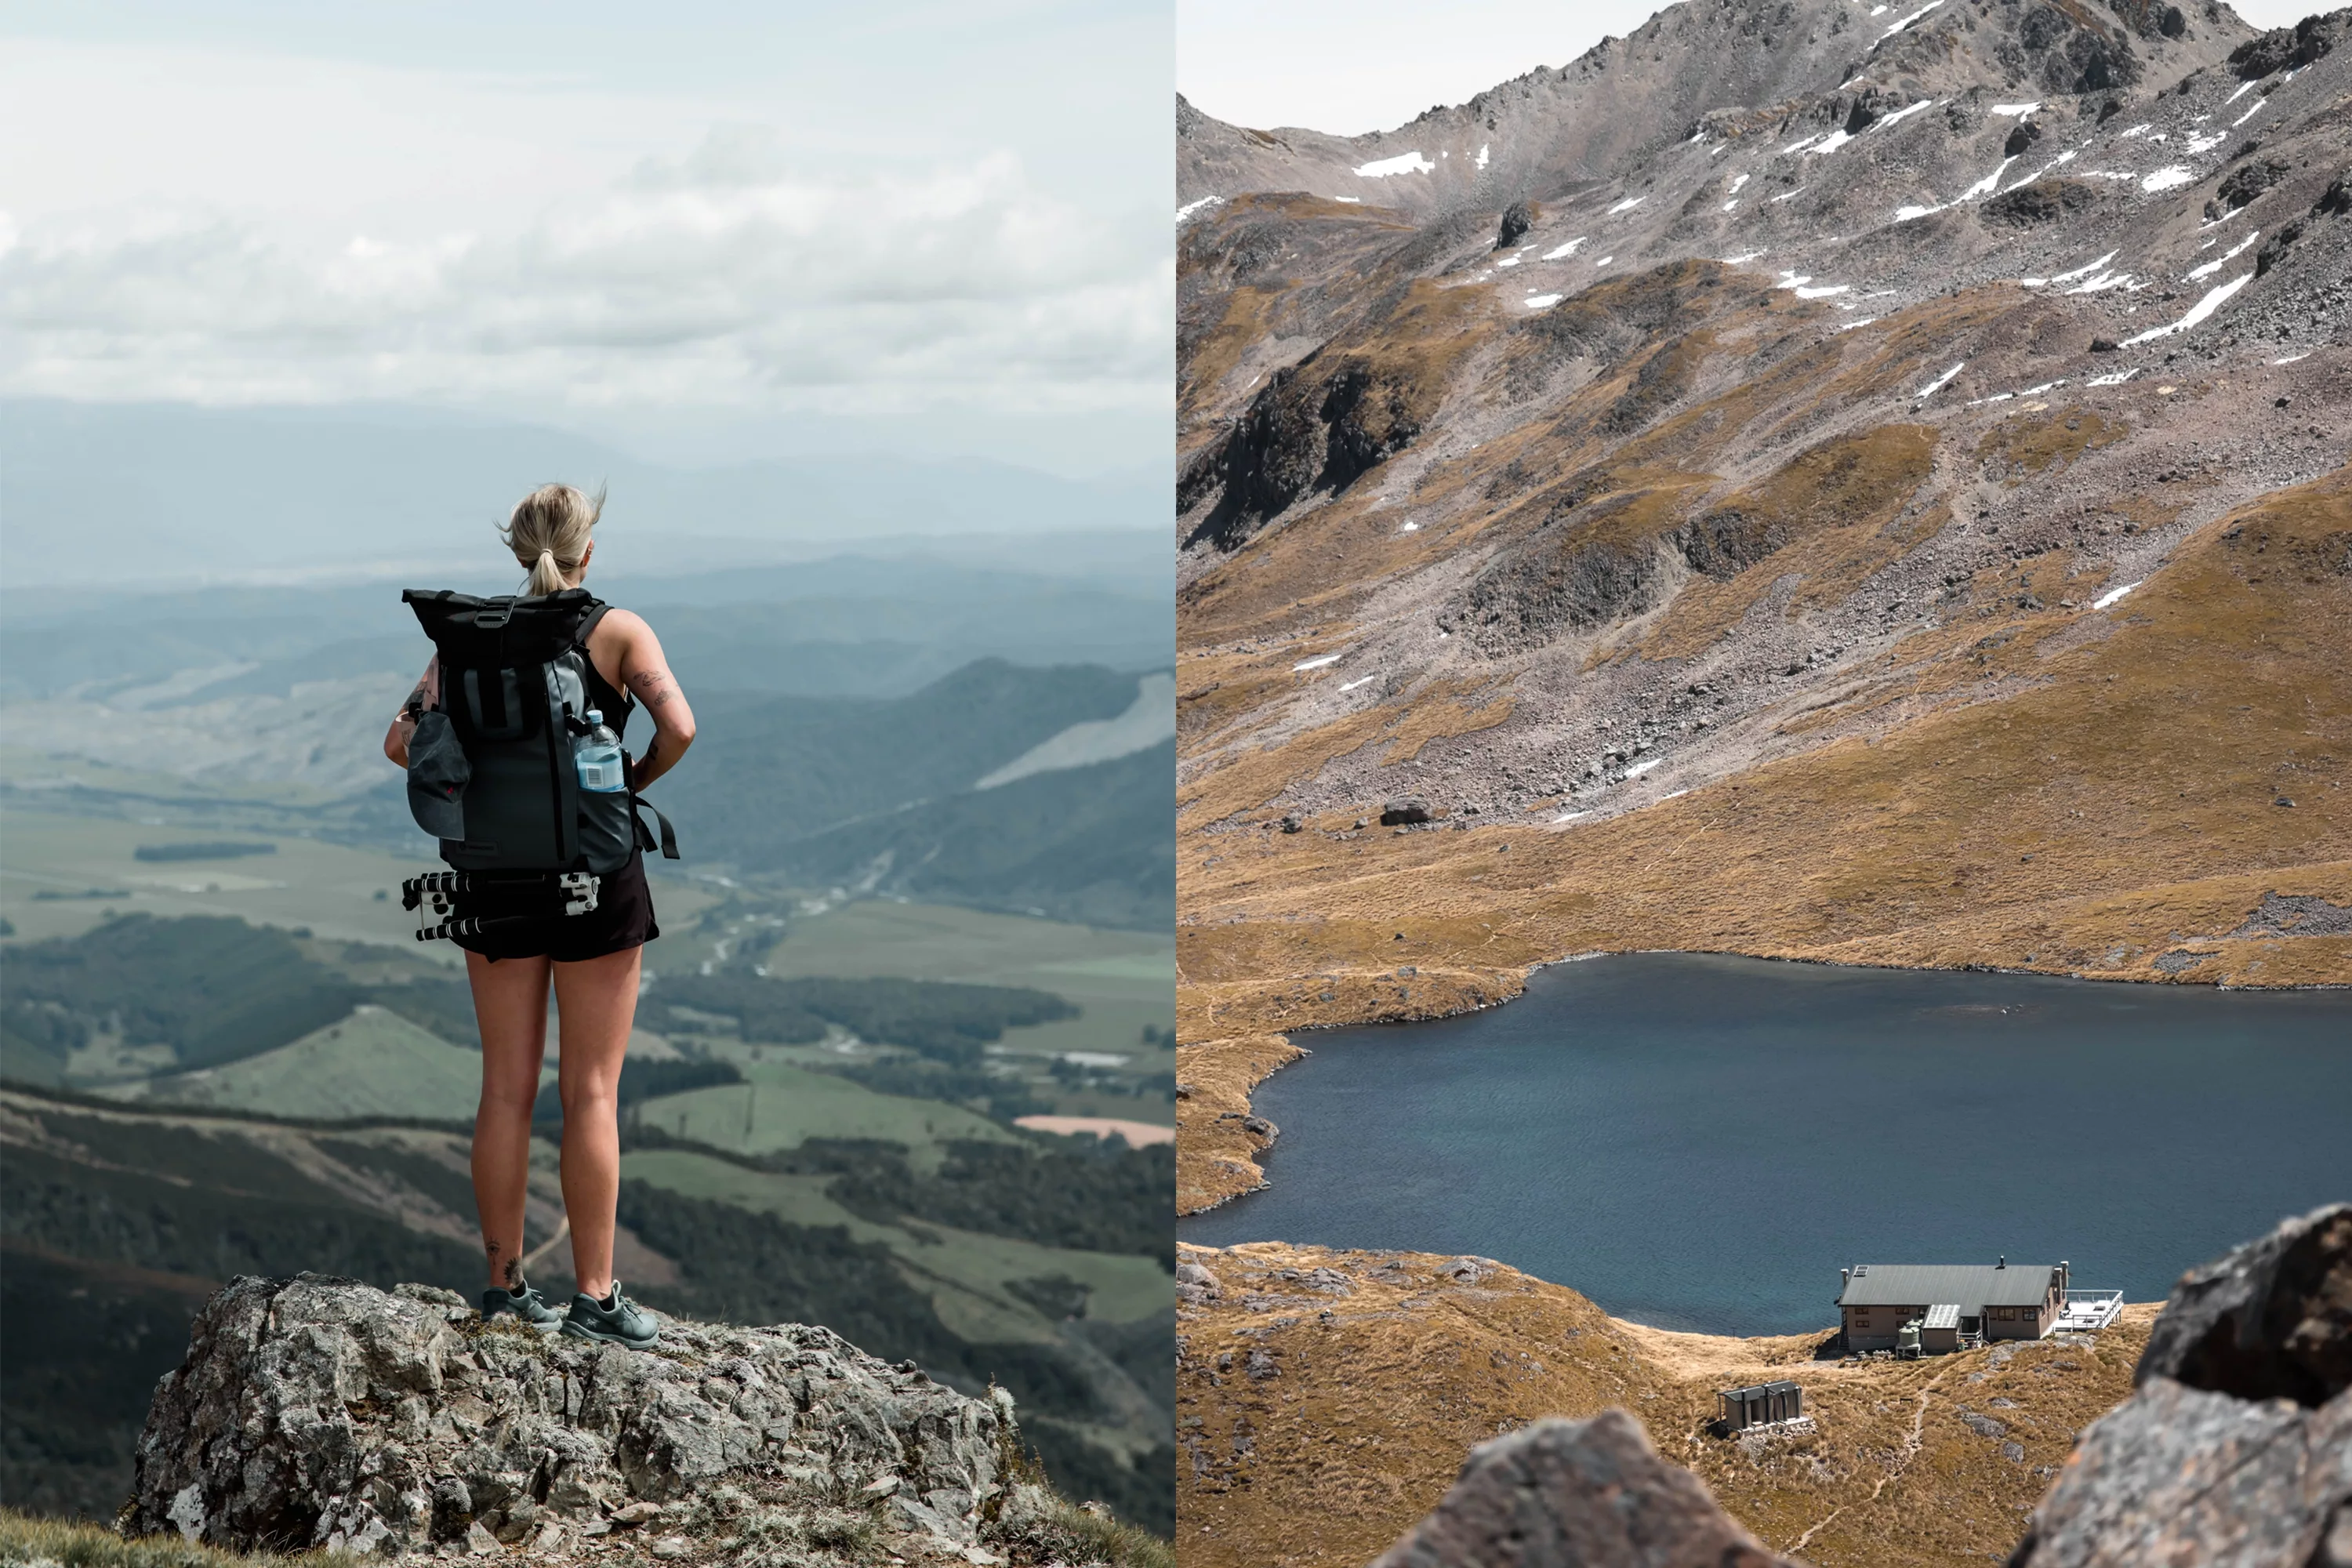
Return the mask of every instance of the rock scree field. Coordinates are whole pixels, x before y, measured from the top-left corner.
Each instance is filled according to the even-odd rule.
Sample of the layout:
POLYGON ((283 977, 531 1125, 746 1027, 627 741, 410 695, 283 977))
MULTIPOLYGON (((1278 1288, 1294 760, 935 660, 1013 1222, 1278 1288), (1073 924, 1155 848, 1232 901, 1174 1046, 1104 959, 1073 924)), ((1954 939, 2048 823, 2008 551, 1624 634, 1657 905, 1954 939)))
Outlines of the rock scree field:
POLYGON ((2352 293, 2352 12, 2263 35, 2227 10, 1979 1, 1872 17, 1844 0, 1671 5, 1635 33, 1388 132, 1351 139, 1225 126, 1180 103, 1179 859, 1182 1034, 1189 1049, 1310 1025, 1432 1016, 1510 997, 1529 964, 1586 951, 1666 947, 1870 963, 1995 967, 2152 981, 2283 986, 2352 980, 2352 490, 2347 488, 2352 293))

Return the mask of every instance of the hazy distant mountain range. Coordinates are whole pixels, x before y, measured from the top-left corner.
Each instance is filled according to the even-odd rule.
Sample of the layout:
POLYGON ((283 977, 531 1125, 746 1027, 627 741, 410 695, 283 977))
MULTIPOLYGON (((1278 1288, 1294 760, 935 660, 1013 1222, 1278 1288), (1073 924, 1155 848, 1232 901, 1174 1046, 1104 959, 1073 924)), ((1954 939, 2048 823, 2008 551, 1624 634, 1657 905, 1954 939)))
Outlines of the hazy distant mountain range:
MULTIPOLYGON (((858 555, 695 576, 593 576, 593 587, 649 617, 702 722, 698 751, 658 791, 692 864, 1127 927, 1164 929, 1172 910, 1172 608, 1165 541, 1139 531, 1052 534, 1034 542, 1048 573, 965 563, 950 550, 884 559, 858 555), (1008 768, 1023 775, 982 791, 981 780, 1008 768)), ((314 588, 246 586, 148 595, 13 593, 0 639, 0 704, 14 748, 175 774, 221 787, 302 784, 338 798, 308 813, 310 832, 409 853, 429 853, 379 748, 383 726, 430 654, 394 582, 314 588)), ((514 586, 478 571, 453 584, 492 593, 514 586)), ((978 553, 1006 553, 993 538, 978 553)))
POLYGON ((0 402, 0 581, 12 590, 55 584, 164 585, 192 580, 285 580, 368 567, 452 570, 495 554, 494 529, 520 494, 552 479, 610 490, 600 545, 606 568, 641 573, 714 568, 803 554, 811 543, 894 536, 1024 535, 1157 528, 1165 512, 1164 470, 1085 481, 980 459, 923 460, 866 452, 691 469, 641 461, 600 442, 548 429, 401 408, 229 409, 17 400, 0 402))

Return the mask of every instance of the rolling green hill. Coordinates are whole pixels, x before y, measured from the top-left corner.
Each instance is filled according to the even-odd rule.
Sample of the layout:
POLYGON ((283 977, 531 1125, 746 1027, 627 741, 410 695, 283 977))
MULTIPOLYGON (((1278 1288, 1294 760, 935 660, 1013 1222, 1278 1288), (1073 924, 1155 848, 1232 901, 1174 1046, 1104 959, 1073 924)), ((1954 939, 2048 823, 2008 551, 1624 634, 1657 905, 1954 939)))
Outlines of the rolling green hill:
MULTIPOLYGON (((996 1380, 1022 1400, 1024 1428, 1057 1483, 1166 1533, 1168 1516, 1169 1152, 1028 1134, 1004 1120, 1030 1110, 1102 1110, 1066 1098, 1065 1052, 1110 1062, 1109 1113, 1164 1117, 1165 1090, 1137 1098, 1169 1058, 1166 940, 961 909, 869 900, 809 916, 785 897, 738 888, 677 921, 640 1017, 658 1034, 627 1068, 622 1277, 656 1310, 747 1320, 813 1320, 971 1389, 996 1380)), ((415 946, 350 942, 218 916, 110 918, 93 907, 99 923, 7 942, 9 994, 0 1068, 23 1086, 37 1068, 110 1098, 0 1086, 0 1233, 10 1331, 0 1352, 0 1499, 48 1511, 110 1515, 153 1379, 179 1358, 193 1307, 234 1273, 316 1270, 474 1289, 480 1270, 464 1127, 476 1101, 479 1060, 467 985, 415 946), (346 1005, 319 1027, 249 1028, 250 1050, 185 1065, 181 1045, 214 1038, 215 1018, 288 1019, 287 1000, 327 995, 346 1005), (149 1046, 121 1044, 133 1020, 149 1046)), ((530 1241, 546 1241, 562 1214, 552 1142, 543 1142, 534 1177, 530 1241)), ((298 873, 316 858, 291 839, 278 865, 298 873)), ((562 1286, 562 1247, 533 1272, 562 1286)))
POLYGON ((874 1139, 929 1151, 951 1140, 1013 1141, 1016 1136, 996 1122, 962 1107, 877 1092, 840 1076, 783 1062, 759 1062, 743 1068, 746 1082, 699 1089, 649 1100, 636 1111, 638 1124, 682 1140, 749 1154, 793 1149, 813 1138, 874 1139))
POLYGON ((1174 917, 1175 872, 1171 837, 1160 825, 1172 823, 1175 803, 1173 739, 1156 747, 1094 765, 1037 773, 987 791, 963 793, 851 824, 791 849, 791 863, 818 879, 847 879, 877 864, 887 865, 878 887, 931 899, 1050 913, 1056 918, 1125 929, 1166 929, 1174 917))
POLYGON ((148 1100, 251 1110, 275 1115, 330 1119, 382 1115, 467 1123, 474 1115, 481 1081, 480 1057, 377 1005, 362 1004, 347 1016, 286 1045, 217 1067, 162 1076, 141 1086, 148 1100))
POLYGON ((1041 913, 1078 923, 1164 929, 1173 911, 1172 744, 1093 764, 1038 773, 985 791, 972 785, 1073 725, 1115 719, 1138 700, 1137 679, 1092 666, 1031 669, 983 659, 906 698, 890 700, 724 698, 698 707, 703 734, 689 763, 662 784, 661 805, 690 838, 691 858, 821 885, 837 882, 925 899, 1041 913))
POLYGON ((135 913, 106 923, 79 938, 27 943, 10 950, 6 1052, 51 1065, 47 1076, 37 1068, 25 1075, 37 1080, 62 1069, 65 1025, 44 1021, 63 1019, 109 1027, 131 1044, 168 1045, 185 1068, 210 1067, 272 1049, 340 1020, 361 1000, 359 989, 305 958, 286 932, 233 919, 202 916, 166 921, 135 913))
POLYGON ((887 700, 720 695, 697 699, 702 731, 690 766, 664 782, 665 810, 696 824, 700 854, 754 864, 772 862, 782 847, 909 802, 950 795, 1073 723, 1113 718, 1136 697, 1136 679, 1095 666, 1028 669, 991 658, 969 665, 907 697, 887 700))

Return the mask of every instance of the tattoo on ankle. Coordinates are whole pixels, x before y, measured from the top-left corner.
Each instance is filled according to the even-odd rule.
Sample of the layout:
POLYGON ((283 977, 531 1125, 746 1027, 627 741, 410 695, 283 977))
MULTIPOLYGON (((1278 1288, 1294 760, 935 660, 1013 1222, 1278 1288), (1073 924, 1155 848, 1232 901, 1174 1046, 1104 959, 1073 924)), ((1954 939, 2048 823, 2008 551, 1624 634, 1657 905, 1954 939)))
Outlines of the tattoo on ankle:
POLYGON ((520 1289, 522 1278, 520 1257, 508 1257, 501 1265, 501 1247, 496 1239, 485 1238, 485 1248, 492 1275, 504 1281, 504 1287, 511 1291, 520 1289))

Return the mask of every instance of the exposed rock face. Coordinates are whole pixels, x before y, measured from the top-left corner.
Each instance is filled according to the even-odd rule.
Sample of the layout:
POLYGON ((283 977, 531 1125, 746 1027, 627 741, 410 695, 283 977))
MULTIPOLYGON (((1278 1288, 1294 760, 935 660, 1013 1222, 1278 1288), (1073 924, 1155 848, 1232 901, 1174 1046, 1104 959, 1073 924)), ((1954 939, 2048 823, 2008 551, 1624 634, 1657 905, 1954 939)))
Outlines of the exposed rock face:
POLYGON ((241 1277, 214 1298, 195 1321, 187 1360, 161 1384, 138 1449, 136 1491, 121 1521, 131 1535, 172 1531, 212 1546, 249 1550, 332 1546, 382 1555, 479 1553, 522 1546, 535 1562, 572 1561, 585 1547, 641 1546, 661 1558, 746 1561, 886 1539, 903 1556, 1002 1562, 982 1543, 1052 1510, 1049 1496, 1006 1473, 1017 1447, 1010 1395, 976 1401, 866 1355, 823 1327, 737 1329, 666 1321, 659 1351, 643 1353, 481 1321, 453 1292, 407 1285, 390 1294, 347 1280, 307 1274, 289 1280, 241 1277))
POLYGON ((2096 189, 2086 182, 2050 175, 2011 189, 1987 202, 1980 210, 1988 222, 2020 227, 2045 224, 2094 206, 2099 198, 2096 189))
POLYGON ((2306 16, 2294 26, 2273 29, 2235 47, 2228 59, 2242 80, 2255 80, 2285 68, 2301 68, 2325 57, 2352 31, 2352 19, 2342 10, 2306 16))
POLYGON ((2284 1224, 2270 1235, 2186 1276, 2171 1296, 2134 1377, 2139 1386, 2161 1378, 2250 1399, 2291 1399, 2305 1407, 2319 1408, 2352 1386, 2352 1205, 2339 1205, 2284 1224))
POLYGON ((1528 232, 1534 226, 1536 216, 1526 202, 1513 202, 1505 211, 1499 225, 1495 248, 1499 250, 1513 245, 1528 232))
POLYGON ((2352 1562, 2352 1205, 2337 1205, 2282 1225, 2276 1231, 2184 1278, 2168 1302, 2136 1373, 2134 1397, 2086 1430, 2068 1467, 2035 1513, 2032 1529, 2011 1560, 2012 1568, 2073 1568, 2123 1562, 2197 1563, 2210 1568, 2329 1568, 2352 1562))
POLYGON ((1584 1421, 1547 1420, 1475 1447, 1439 1507, 1380 1559, 1373 1568, 1455 1568, 1462 1564, 1513 1564, 1527 1568, 1791 1568, 1794 1562, 1767 1549, 1722 1512, 1696 1476, 1657 1457, 1639 1422, 1620 1409, 1584 1421))

